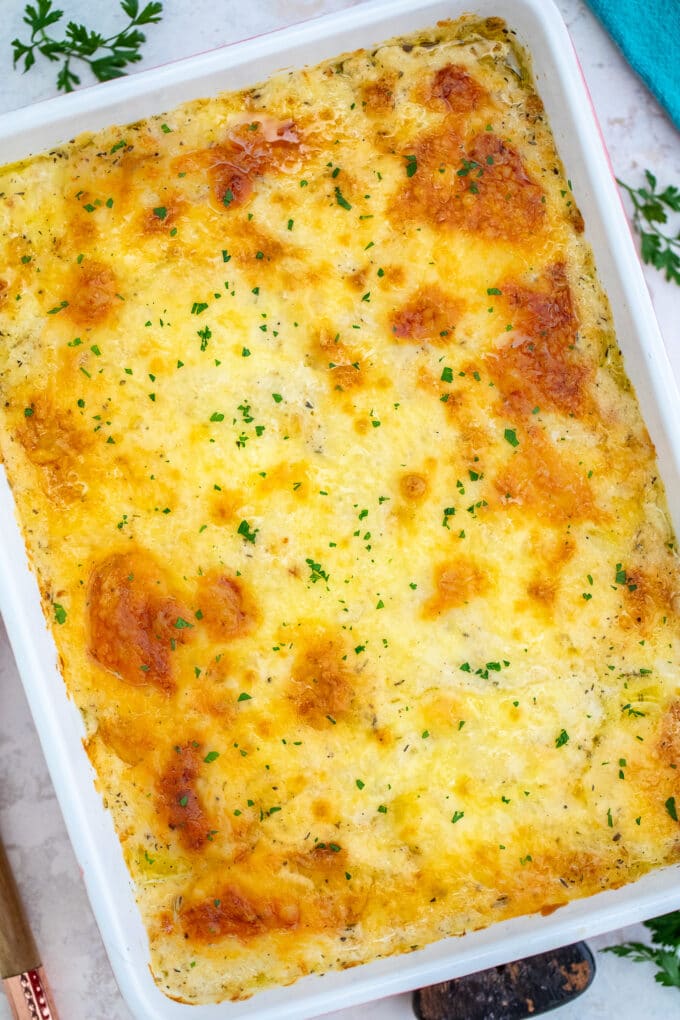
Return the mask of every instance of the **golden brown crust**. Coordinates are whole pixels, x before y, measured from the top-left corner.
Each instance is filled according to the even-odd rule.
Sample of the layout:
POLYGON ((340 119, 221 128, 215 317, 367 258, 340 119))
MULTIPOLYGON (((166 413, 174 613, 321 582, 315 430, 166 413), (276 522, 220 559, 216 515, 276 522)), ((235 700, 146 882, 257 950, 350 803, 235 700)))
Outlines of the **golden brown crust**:
POLYGON ((309 974, 347 967, 616 886, 680 856, 677 657, 680 650, 680 571, 654 452, 621 361, 608 308, 525 56, 502 21, 469 16, 416 35, 92 136, 0 172, 0 446, 69 693, 83 715, 86 749, 117 830, 150 940, 152 972, 165 995, 192 1003, 240 999, 309 974))
POLYGON ((155 686, 167 694, 174 689, 172 654, 175 645, 186 642, 189 611, 168 590, 162 569, 145 553, 138 552, 112 555, 95 567, 90 577, 88 593, 89 647, 90 655, 99 665, 133 686, 155 686))

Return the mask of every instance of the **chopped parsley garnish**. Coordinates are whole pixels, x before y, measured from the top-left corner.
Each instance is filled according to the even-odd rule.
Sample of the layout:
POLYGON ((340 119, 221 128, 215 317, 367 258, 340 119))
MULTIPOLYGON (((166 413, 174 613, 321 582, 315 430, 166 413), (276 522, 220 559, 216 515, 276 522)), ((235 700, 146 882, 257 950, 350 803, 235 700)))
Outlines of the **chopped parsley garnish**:
POLYGON ((409 155, 405 155, 404 158, 406 161, 406 173, 408 178, 413 177, 417 171, 418 167, 416 155, 413 154, 409 155))
POLYGON ((67 612, 61 604, 57 603, 53 603, 54 617, 55 621, 62 626, 66 621, 67 617, 67 612))
POLYGON ((310 558, 306 558, 305 562, 308 566, 310 570, 310 577, 309 579, 313 584, 320 580, 329 581, 329 574, 325 571, 323 569, 321 564, 314 561, 310 558))
POLYGON ((342 193, 338 185, 334 190, 336 201, 338 205, 347 210, 351 210, 352 206, 342 194, 342 193))
POLYGON ((462 166, 456 173, 458 177, 464 177, 469 175, 472 170, 478 169, 481 172, 476 175, 480 177, 483 170, 480 166, 480 164, 473 160, 462 159, 462 166))
POLYGON ((211 763, 215 761, 219 756, 219 752, 213 750, 209 752, 203 759, 205 763, 211 763))
POLYGON ((514 429, 506 428, 504 432, 504 438, 511 446, 516 447, 519 445, 519 441, 517 437, 516 433, 514 429))
POLYGON ((464 811, 460 811, 456 810, 451 818, 451 822, 454 824, 456 823, 464 817, 464 811))
POLYGON ((209 326, 202 329, 197 331, 197 334, 201 340, 201 351, 205 351, 207 347, 209 339, 212 337, 212 332, 209 326))
POLYGON ((254 544, 256 540, 256 536, 259 531, 257 528, 252 530, 247 520, 242 520, 237 529, 237 533, 241 535, 247 541, 254 544))
POLYGON ((566 730, 562 729, 560 733, 556 739, 555 744, 556 748, 563 746, 569 742, 569 736, 566 730))

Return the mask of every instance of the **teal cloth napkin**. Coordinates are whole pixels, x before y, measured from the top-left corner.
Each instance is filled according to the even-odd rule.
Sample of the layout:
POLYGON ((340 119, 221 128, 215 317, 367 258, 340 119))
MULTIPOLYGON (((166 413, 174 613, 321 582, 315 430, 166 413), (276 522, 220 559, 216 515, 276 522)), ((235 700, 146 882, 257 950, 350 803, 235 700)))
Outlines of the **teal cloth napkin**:
POLYGON ((675 125, 680 128, 680 0, 587 0, 590 7, 613 38, 632 67, 665 108, 675 125))

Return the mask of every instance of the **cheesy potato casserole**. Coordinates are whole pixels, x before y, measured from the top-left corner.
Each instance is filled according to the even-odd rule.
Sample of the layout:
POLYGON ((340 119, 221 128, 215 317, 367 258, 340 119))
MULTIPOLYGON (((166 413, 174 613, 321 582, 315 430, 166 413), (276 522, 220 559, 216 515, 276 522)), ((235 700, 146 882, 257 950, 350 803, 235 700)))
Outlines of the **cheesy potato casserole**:
POLYGON ((116 827, 148 934, 154 978, 168 996, 191 1003, 238 999, 311 973, 351 966, 621 885, 680 857, 679 575, 676 548, 652 446, 628 379, 579 213, 522 51, 502 20, 465 18, 121 127, 99 131, 0 171, 0 341, 1 451, 68 690, 83 716, 86 748, 116 827))

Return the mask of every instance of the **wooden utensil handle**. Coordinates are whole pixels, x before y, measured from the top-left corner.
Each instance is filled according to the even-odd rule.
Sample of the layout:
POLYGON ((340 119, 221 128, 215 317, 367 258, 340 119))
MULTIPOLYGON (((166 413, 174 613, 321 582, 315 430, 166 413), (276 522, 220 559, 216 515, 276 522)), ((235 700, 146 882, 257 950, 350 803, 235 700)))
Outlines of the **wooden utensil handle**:
POLYGON ((4 848, 0 841, 0 977, 7 978, 22 974, 28 971, 37 970, 40 966, 40 960, 36 945, 25 917, 17 889, 4 848))

